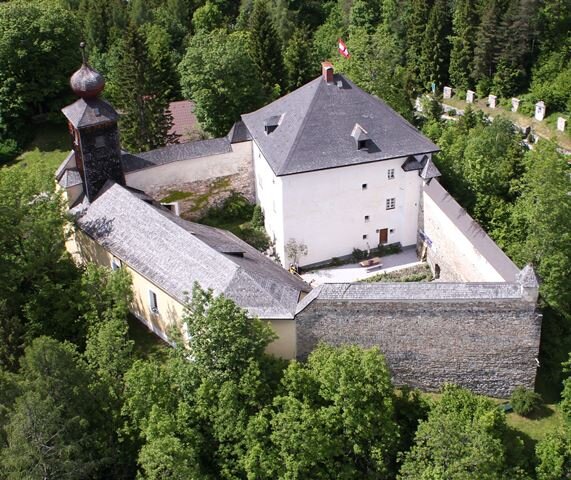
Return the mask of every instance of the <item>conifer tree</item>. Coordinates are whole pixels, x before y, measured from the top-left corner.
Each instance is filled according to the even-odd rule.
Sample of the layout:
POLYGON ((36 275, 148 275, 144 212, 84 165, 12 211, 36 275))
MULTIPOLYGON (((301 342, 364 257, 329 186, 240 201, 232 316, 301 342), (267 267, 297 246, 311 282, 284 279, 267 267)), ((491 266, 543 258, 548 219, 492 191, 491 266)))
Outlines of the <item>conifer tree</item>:
POLYGON ((253 59, 256 65, 262 85, 268 98, 273 98, 279 96, 279 90, 283 84, 284 76, 284 72, 281 48, 276 30, 273 25, 269 9, 266 0, 256 0, 250 20, 250 28, 252 35, 253 59))
POLYGON ((162 73, 164 65, 161 69, 160 59, 152 59, 143 34, 135 25, 131 24, 116 51, 110 78, 110 87, 108 91, 112 101, 121 114, 120 121, 122 145, 126 148, 135 151, 144 151, 164 146, 170 139, 168 132, 172 125, 172 117, 168 111, 170 88, 162 73))
POLYGON ((481 20, 476 33, 476 44, 474 52, 474 61, 472 73, 473 80, 480 85, 480 94, 487 94, 489 89, 491 79, 495 73, 496 61, 496 57, 498 46, 498 34, 499 20, 501 11, 500 9, 499 0, 485 0, 481 8, 482 13, 481 20))
POLYGON ((306 27, 303 26, 295 30, 284 52, 284 62, 287 79, 287 90, 291 91, 303 85, 313 77, 318 74, 317 68, 317 61, 314 61, 312 42, 309 31, 306 27))
POLYGON ((500 24, 499 43, 500 47, 497 53, 497 71, 494 77, 494 91, 501 96, 513 95, 517 90, 523 86, 530 65, 532 44, 531 40, 534 35, 534 27, 532 23, 537 11, 537 0, 511 0, 500 24))
POLYGON ((451 49, 449 75, 452 85, 458 88, 467 89, 472 86, 470 75, 472 66, 474 51, 474 39, 477 23, 477 16, 475 10, 475 4, 474 0, 458 0, 455 5, 452 22, 453 30, 453 34, 451 37, 451 49))
POLYGON ((407 36, 406 45, 406 60, 412 81, 418 88, 420 85, 420 68, 422 56, 422 48, 429 11, 430 6, 428 1, 423 0, 409 0, 408 5, 408 9, 406 23, 407 36))
POLYGON ((424 39, 422 43, 420 71, 422 81, 426 85, 430 82, 435 82, 440 88, 448 81, 448 70, 450 51, 450 46, 448 38, 451 32, 451 24, 449 12, 446 0, 436 0, 430 12, 428 22, 424 34, 424 39))

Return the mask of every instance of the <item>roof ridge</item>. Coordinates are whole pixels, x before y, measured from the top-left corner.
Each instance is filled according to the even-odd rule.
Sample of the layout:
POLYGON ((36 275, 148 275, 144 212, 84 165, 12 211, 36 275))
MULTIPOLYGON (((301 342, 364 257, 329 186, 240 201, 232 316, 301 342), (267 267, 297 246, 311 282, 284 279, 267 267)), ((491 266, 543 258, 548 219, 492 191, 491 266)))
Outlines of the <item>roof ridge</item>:
POLYGON ((302 121, 299 127, 296 132, 295 139, 281 167, 279 172, 276 172, 276 176, 282 174, 287 168, 288 163, 300 141, 301 137, 300 133, 302 132, 308 120, 314 104, 323 85, 322 77, 321 76, 314 79, 318 81, 318 84, 310 103, 306 111, 302 121))

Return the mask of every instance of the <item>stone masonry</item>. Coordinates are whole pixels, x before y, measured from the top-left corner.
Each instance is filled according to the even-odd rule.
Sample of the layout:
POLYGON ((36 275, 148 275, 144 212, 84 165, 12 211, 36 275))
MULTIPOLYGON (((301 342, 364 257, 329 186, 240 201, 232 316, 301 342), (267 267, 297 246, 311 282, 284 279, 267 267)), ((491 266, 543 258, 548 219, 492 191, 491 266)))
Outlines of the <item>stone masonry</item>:
POLYGON ((431 391, 437 390, 446 382, 458 384, 475 392, 501 398, 508 397, 516 386, 522 385, 530 389, 534 386, 541 325, 533 294, 527 299, 520 285, 514 284, 432 284, 399 284, 325 285, 310 294, 310 298, 301 304, 296 317, 298 358, 304 359, 320 341, 333 345, 356 344, 365 347, 378 347, 386 357, 396 385, 407 385, 431 391), (349 292, 358 288, 353 294, 331 295, 331 289, 345 289, 349 292))

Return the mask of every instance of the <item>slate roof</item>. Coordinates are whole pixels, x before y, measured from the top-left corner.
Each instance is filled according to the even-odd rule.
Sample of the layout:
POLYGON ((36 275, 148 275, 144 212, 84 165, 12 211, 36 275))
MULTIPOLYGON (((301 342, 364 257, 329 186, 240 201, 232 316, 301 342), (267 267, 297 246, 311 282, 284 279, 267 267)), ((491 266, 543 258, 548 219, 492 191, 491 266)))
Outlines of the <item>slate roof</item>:
POLYGON ((215 294, 223 294, 234 301, 251 315, 266 319, 293 319, 301 291, 309 291, 310 287, 306 283, 291 275, 277 264, 229 232, 185 221, 164 208, 143 199, 140 192, 133 192, 113 182, 108 182, 98 197, 89 205, 84 204, 72 211, 76 216, 76 223, 81 229, 105 248, 178 301, 184 302, 195 281, 205 288, 212 288, 215 294))
POLYGON ((438 147, 434 144, 381 100, 363 91, 344 76, 336 74, 333 83, 326 83, 321 76, 291 93, 252 113, 242 115, 242 119, 267 160, 274 173, 278 176, 359 164, 438 151, 438 147), (351 134, 356 123, 360 124, 371 139, 367 150, 358 150, 351 134), (270 118, 283 115, 280 124, 270 135, 265 133, 264 124, 270 118))
POLYGON ((60 179, 58 180, 61 187, 66 188, 70 188, 74 186, 82 184, 82 179, 78 169, 76 168, 70 168, 65 170, 62 175, 60 179))
POLYGON ((473 301, 494 299, 495 300, 507 300, 520 299, 522 295, 521 285, 517 283, 448 283, 440 282, 390 283, 380 282, 378 283, 325 283, 313 290, 299 303, 296 313, 301 312, 315 300, 338 301, 364 301, 368 302, 405 301, 412 301, 435 302, 452 300, 456 301, 469 300, 473 301))
POLYGON ((420 173, 421 178, 426 179, 424 180, 429 180, 433 178, 441 176, 440 172, 432 160, 432 159, 428 158, 425 162, 421 172, 420 173))
POLYGON ((68 155, 61 164, 60 164, 55 173, 55 177, 57 181, 59 181, 67 169, 74 167, 75 167, 76 163, 75 162, 75 153, 72 149, 68 155))
POLYGON ((74 103, 63 108, 62 112, 66 117, 76 128, 80 128, 88 126, 92 126, 117 121, 119 116, 113 107, 108 103, 100 98, 81 98, 75 101, 74 103))
POLYGON ((434 180, 424 186, 424 190, 427 194, 456 226, 463 235, 473 244, 476 249, 502 277, 507 282, 514 282, 518 278, 519 270, 516 266, 499 247, 487 234, 477 222, 473 220, 470 216, 438 182, 434 180))
POLYGON ((232 143, 239 143, 252 140, 251 136, 243 121, 239 120, 239 121, 235 122, 227 136, 231 144, 232 143))
POLYGON ((136 154, 125 153, 122 156, 123 173, 127 173, 142 169, 184 160, 201 157, 226 153, 232 151, 231 144, 227 137, 212 139, 172 145, 161 148, 136 154))

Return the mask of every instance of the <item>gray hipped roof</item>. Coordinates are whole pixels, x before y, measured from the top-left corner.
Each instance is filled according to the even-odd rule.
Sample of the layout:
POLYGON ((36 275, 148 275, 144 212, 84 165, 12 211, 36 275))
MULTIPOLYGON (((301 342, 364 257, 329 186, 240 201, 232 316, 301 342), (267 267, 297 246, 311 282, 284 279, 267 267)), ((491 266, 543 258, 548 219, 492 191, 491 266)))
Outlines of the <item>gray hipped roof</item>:
POLYGON ((223 294, 234 301, 251 315, 266 319, 278 318, 293 319, 301 291, 309 291, 309 286, 286 271, 280 266, 229 232, 183 220, 137 193, 109 181, 92 204, 76 212, 76 223, 82 230, 113 254, 171 296, 181 302, 186 301, 186 294, 191 292, 194 282, 198 282, 203 288, 212 288, 215 294, 223 294))
POLYGON ((96 98, 80 98, 72 104, 63 108, 62 112, 72 124, 77 128, 81 128, 89 126, 93 126, 111 122, 116 122, 119 117, 117 113, 111 105, 97 96, 96 98))
POLYGON ((382 101, 362 90, 342 75, 335 75, 335 82, 327 84, 321 76, 302 87, 253 113, 242 115, 243 120, 274 172, 278 176, 359 164, 438 151, 438 147, 382 101), (357 123, 367 132, 370 139, 368 149, 358 150, 351 134, 357 123), (266 134, 265 123, 274 116, 281 116, 280 125, 271 133, 266 134))

